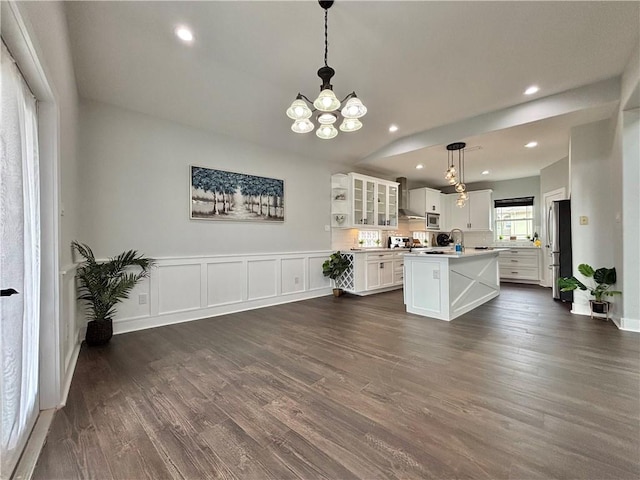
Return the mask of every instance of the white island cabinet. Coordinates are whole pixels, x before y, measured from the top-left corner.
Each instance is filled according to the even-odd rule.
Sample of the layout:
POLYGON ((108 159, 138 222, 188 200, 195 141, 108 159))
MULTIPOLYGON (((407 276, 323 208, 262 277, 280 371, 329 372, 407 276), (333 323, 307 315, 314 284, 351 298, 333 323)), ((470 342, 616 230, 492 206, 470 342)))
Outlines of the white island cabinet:
POLYGON ((463 253, 429 254, 425 252, 404 254, 405 273, 404 278, 404 300, 407 312, 428 317, 449 321, 474 309, 499 295, 500 285, 498 256, 500 249, 488 250, 467 250, 463 253))

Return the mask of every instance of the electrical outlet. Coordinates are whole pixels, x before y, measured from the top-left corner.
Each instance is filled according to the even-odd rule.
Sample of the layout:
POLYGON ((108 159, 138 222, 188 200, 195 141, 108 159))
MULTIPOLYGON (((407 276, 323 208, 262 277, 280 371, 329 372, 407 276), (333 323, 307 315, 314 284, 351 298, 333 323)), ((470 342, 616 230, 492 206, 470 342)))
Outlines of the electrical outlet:
POLYGON ((433 270, 433 279, 440 279, 440 271, 438 270, 433 270))
POLYGON ((296 276, 295 278, 294 276, 294 284, 296 284, 296 285, 300 283, 300 278, 296 276))
POLYGON ((588 217, 586 216, 580 216, 579 219, 580 225, 588 225, 588 217))
POLYGON ((147 304, 147 301, 148 297, 146 293, 141 293, 143 294, 139 294, 138 298, 139 302, 139 305, 143 305, 147 304))

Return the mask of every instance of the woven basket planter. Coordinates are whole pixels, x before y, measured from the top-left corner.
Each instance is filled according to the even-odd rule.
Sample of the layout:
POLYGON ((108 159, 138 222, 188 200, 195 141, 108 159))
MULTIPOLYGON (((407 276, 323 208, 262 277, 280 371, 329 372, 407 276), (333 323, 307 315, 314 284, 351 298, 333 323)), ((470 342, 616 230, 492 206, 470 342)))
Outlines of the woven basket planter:
POLYGON ((88 322, 85 340, 88 346, 96 346, 105 345, 109 342, 113 335, 112 319, 106 319, 101 321, 92 321, 88 322))

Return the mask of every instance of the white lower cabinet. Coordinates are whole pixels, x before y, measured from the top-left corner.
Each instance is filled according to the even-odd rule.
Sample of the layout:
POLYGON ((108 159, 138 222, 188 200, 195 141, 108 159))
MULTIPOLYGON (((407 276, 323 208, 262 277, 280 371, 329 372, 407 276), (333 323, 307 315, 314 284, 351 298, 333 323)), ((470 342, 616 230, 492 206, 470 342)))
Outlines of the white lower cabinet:
POLYGON ((539 249, 535 248, 510 248, 509 250, 500 252, 499 257, 500 279, 504 281, 518 283, 539 283, 540 279, 539 270, 539 249))
POLYGON ((350 283, 354 287, 346 290, 358 295, 366 295, 401 288, 403 287, 404 267, 403 258, 405 251, 378 251, 368 252, 364 251, 362 252, 349 252, 353 259, 352 281, 344 284, 350 283))

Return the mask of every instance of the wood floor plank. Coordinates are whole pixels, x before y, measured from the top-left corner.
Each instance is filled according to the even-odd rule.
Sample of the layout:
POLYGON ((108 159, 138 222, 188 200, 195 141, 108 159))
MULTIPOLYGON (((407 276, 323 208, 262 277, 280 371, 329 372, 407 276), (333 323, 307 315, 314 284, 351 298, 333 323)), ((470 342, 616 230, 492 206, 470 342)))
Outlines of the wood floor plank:
POLYGON ((35 479, 162 479, 166 478, 275 479, 393 479, 456 478, 519 479, 529 478, 640 479, 640 336, 602 321, 570 314, 567 305, 551 300, 548 288, 504 284, 500 296, 449 323, 405 313, 401 290, 365 297, 325 297, 116 336, 107 347, 81 350, 67 406, 57 413, 34 474, 35 479))

